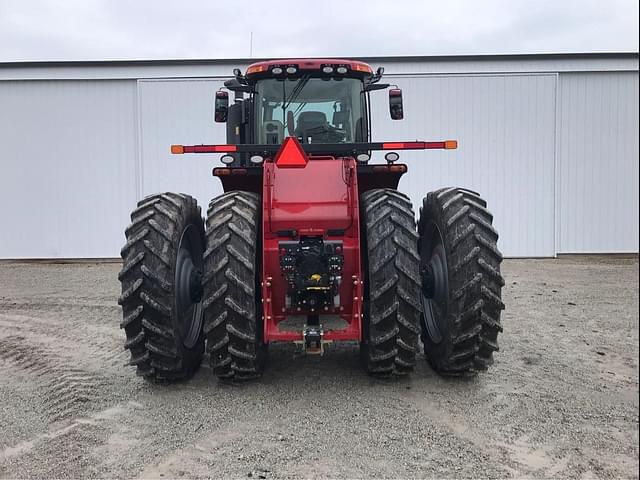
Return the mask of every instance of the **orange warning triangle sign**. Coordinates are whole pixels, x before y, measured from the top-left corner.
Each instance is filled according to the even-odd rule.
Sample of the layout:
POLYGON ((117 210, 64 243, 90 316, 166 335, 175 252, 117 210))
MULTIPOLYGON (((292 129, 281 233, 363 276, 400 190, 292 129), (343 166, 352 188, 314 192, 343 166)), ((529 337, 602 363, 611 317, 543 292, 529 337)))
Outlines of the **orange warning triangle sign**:
POLYGON ((306 154, 298 141, 295 137, 291 136, 286 138, 276 156, 274 161, 277 167, 282 168, 304 168, 308 162, 308 158, 306 154))

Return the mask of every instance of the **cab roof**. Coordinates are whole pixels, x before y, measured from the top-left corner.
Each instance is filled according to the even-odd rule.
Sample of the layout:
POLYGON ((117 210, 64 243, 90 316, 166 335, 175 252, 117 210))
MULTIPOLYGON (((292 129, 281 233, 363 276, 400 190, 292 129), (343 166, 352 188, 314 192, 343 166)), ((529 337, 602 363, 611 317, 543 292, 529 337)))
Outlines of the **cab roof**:
POLYGON ((321 71, 323 67, 330 66, 336 68, 343 66, 347 68, 351 74, 358 74, 358 76, 366 76, 373 75, 373 69, 369 64, 360 61, 339 59, 323 59, 281 59, 257 62, 249 65, 245 73, 249 77, 259 74, 265 74, 270 73, 272 69, 277 67, 285 69, 289 67, 294 67, 298 70, 321 71))

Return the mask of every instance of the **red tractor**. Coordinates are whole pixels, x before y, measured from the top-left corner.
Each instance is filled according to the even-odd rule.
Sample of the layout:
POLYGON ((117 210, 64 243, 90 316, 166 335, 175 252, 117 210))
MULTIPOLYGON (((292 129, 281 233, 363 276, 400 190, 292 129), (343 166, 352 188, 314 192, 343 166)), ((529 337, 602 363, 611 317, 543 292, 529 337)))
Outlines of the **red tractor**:
MULTIPOLYGON (((322 354, 328 342, 357 341, 365 370, 374 375, 406 375, 412 371, 422 342, 427 360, 438 373, 457 375, 487 369, 498 346, 503 279, 500 272, 501 255, 496 244, 498 237, 485 201, 475 192, 461 188, 445 188, 426 194, 417 225, 409 198, 396 189, 408 166, 397 162, 400 150, 457 148, 456 141, 371 142, 370 92, 391 87, 380 82, 383 71, 358 61, 307 59, 260 62, 250 65, 244 75, 238 68, 215 98, 215 121, 227 123, 227 145, 172 145, 172 153, 221 153, 224 166, 212 169, 225 191, 210 202, 205 223, 195 199, 185 194, 163 193, 143 198, 133 212, 122 252, 121 297, 126 344, 138 374, 150 380, 163 381, 186 378, 199 367, 206 347, 213 373, 221 378, 243 380, 261 376, 270 342, 295 342, 308 354, 322 354), (387 150, 384 164, 369 164, 372 150, 387 150), (228 91, 235 95, 231 106, 228 91)), ((390 115, 393 120, 403 119, 402 92, 395 86, 389 90, 390 115)))

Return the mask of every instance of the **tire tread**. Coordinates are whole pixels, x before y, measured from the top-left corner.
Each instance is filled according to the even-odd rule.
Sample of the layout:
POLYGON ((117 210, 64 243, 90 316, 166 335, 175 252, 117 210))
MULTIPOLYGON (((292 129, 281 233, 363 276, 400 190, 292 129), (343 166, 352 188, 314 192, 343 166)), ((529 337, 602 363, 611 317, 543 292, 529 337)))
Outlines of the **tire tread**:
POLYGON ((419 327, 419 307, 414 299, 419 295, 420 281, 418 270, 419 260, 414 216, 410 201, 407 196, 393 189, 376 189, 361 194, 361 214, 363 242, 362 253, 366 270, 366 302, 363 323, 365 339, 361 346, 361 356, 366 369, 370 374, 378 376, 408 375, 415 367, 419 327))
POLYGON ((442 231, 449 267, 449 287, 450 295, 446 320, 449 330, 441 344, 432 343, 423 324, 422 338, 425 345, 425 355, 435 370, 442 374, 461 375, 487 369, 493 362, 493 352, 499 351, 497 336, 501 332, 500 313, 504 308, 501 296, 501 288, 505 284, 499 267, 503 257, 497 246, 498 233, 492 224, 493 216, 486 207, 486 202, 475 192, 460 188, 445 188, 428 194, 424 199, 418 229, 421 239, 429 222, 434 220, 442 231))
POLYGON ((263 314, 257 307, 256 299, 260 294, 256 281, 257 271, 257 245, 259 241, 260 209, 260 196, 254 193, 242 191, 232 191, 218 196, 210 202, 207 214, 206 228, 207 248, 205 254, 205 275, 203 282, 204 331, 207 338, 207 349, 214 374, 221 379, 248 380, 259 377, 264 367, 265 348, 260 339, 261 327, 257 317, 263 314))
POLYGON ((131 223, 125 230, 126 242, 121 251, 123 266, 118 275, 122 288, 118 303, 122 306, 123 316, 120 327, 124 329, 126 337, 124 348, 130 352, 129 364, 136 366, 136 374, 150 381, 163 382, 187 378, 193 374, 199 366, 204 349, 204 337, 200 338, 193 349, 186 349, 176 329, 174 318, 174 278, 176 250, 179 242, 178 234, 189 224, 196 224, 204 241, 204 225, 196 201, 187 195, 167 193, 162 193, 147 197, 141 200, 131 214, 131 223))

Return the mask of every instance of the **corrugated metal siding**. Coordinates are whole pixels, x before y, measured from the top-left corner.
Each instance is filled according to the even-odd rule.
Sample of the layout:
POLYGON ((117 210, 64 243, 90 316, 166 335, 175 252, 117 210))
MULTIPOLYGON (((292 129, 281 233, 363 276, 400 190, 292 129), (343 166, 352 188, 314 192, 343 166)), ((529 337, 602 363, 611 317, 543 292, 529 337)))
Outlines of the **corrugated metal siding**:
POLYGON ((459 139, 458 151, 436 151, 401 153, 401 159, 409 164, 410 172, 401 180, 400 189, 408 193, 417 209, 427 192, 444 186, 461 186, 480 192, 494 214, 494 222, 500 233, 500 247, 506 256, 554 256, 554 197, 555 75, 501 75, 485 76, 389 77, 389 81, 404 89, 405 121, 395 122, 389 119, 386 93, 372 93, 374 140, 459 139))
POLYGON ((0 204, 2 208, 2 227, 0 231, 0 258, 116 257, 123 243, 123 230, 127 223, 128 214, 136 199, 135 151, 136 147, 135 100, 135 81, 49 81, 45 82, 0 82, 0 160, 0 204))
POLYGON ((558 214, 559 236, 559 253, 600 252, 638 252, 639 179, 639 122, 638 73, 596 73, 560 74, 561 89, 559 157, 559 207, 558 214))
POLYGON ((212 176, 212 167, 222 165, 219 161, 220 155, 171 155, 170 144, 179 144, 226 143, 226 124, 214 124, 213 100, 215 91, 222 86, 222 81, 206 80, 176 81, 151 81, 139 81, 140 135, 142 175, 142 194, 147 195, 162 191, 174 191, 188 193, 196 198, 205 213, 209 200, 223 191, 219 179, 212 176))

